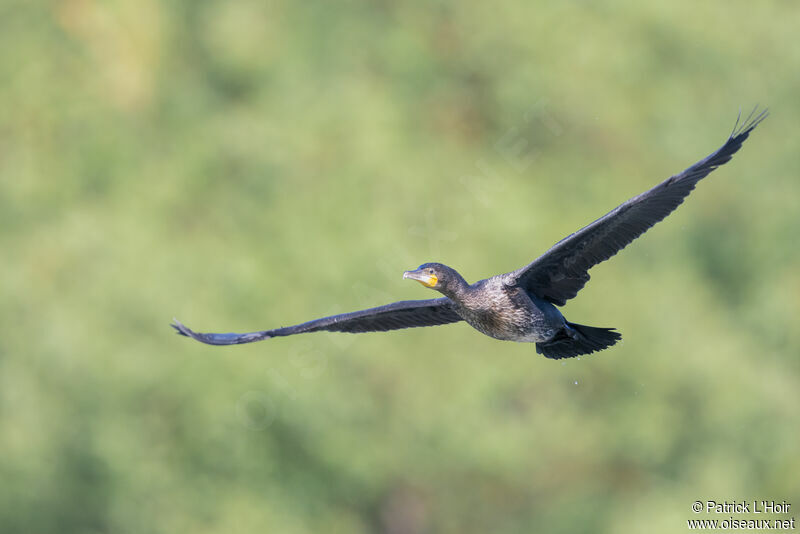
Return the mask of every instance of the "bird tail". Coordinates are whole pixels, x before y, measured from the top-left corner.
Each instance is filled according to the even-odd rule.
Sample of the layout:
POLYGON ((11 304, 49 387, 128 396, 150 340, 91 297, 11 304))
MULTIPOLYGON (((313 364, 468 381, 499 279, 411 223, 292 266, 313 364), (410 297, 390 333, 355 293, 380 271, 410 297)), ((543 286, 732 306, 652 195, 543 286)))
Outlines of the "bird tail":
POLYGON ((567 322, 568 327, 548 342, 536 343, 537 353, 542 354, 547 358, 556 359, 568 358, 600 351, 614 345, 622 336, 612 328, 593 327, 567 322))

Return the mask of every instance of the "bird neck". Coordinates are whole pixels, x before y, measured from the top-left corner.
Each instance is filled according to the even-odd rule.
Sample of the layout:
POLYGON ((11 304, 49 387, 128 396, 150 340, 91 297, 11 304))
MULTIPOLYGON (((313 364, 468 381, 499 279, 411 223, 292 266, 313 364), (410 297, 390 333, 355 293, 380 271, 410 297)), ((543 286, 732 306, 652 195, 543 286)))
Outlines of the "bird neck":
POLYGON ((452 271, 451 277, 446 286, 440 292, 452 300, 461 301, 470 289, 470 286, 462 276, 455 271, 452 271))

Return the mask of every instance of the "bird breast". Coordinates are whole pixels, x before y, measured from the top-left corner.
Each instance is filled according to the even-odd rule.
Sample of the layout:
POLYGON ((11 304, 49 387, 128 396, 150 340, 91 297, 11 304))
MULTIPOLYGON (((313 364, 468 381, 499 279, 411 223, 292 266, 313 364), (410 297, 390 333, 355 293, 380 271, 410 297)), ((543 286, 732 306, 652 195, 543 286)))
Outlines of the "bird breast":
POLYGON ((467 323, 486 335, 497 339, 524 342, 539 342, 549 340, 563 324, 563 316, 559 322, 560 313, 553 308, 559 317, 554 317, 535 303, 525 291, 517 287, 505 287, 498 276, 473 285, 457 304, 457 311, 467 323))

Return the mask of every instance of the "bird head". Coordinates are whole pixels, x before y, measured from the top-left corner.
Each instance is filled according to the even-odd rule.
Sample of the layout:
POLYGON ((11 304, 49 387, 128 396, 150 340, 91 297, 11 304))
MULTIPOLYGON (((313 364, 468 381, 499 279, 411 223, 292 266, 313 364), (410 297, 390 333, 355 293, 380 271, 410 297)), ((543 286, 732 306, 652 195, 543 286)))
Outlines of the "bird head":
POLYGON ((426 263, 413 270, 404 272, 403 277, 404 279, 408 278, 419 282, 424 286, 442 292, 446 291, 448 287, 463 280, 459 274, 451 268, 445 265, 438 263, 426 263))

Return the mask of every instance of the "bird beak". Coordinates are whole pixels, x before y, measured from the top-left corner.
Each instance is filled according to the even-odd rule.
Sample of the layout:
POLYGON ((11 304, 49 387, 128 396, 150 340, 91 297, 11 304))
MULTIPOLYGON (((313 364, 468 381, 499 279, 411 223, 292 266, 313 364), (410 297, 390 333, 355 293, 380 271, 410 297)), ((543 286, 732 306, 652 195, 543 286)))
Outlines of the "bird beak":
POLYGON ((419 270, 415 270, 413 271, 405 271, 403 275, 403 279, 410 279, 415 280, 419 282, 423 285, 427 287, 432 288, 438 283, 438 278, 434 275, 423 272, 419 270))

